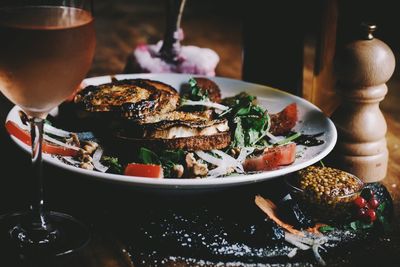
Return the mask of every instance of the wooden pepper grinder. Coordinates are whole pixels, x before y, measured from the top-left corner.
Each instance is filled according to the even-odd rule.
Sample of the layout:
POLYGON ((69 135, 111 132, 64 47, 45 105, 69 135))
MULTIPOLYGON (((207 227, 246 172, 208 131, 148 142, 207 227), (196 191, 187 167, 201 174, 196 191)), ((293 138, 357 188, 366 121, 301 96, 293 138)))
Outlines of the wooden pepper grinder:
POLYGON ((386 83, 393 74, 395 66, 395 58, 390 48, 383 42, 372 35, 376 28, 375 25, 362 23, 363 35, 361 39, 351 42, 338 51, 336 65, 337 83, 336 88, 342 97, 342 103, 333 114, 332 118, 338 130, 338 142, 332 154, 332 164, 359 177, 365 182, 375 182, 381 180, 386 176, 388 160, 388 151, 385 136, 387 129, 385 118, 379 108, 379 104, 387 93, 386 83))

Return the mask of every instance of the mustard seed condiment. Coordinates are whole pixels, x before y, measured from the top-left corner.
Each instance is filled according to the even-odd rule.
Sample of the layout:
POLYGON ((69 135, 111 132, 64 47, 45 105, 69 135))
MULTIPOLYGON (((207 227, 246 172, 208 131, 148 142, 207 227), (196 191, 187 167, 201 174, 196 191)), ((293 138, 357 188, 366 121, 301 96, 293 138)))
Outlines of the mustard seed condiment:
POLYGON ((297 183, 296 185, 292 184, 292 196, 309 209, 310 213, 319 221, 333 223, 345 220, 349 218, 353 200, 358 197, 363 187, 363 182, 355 176, 346 172, 336 169, 328 167, 318 167, 312 166, 298 172, 297 183))
POLYGON ((318 167, 312 166, 307 168, 299 171, 300 180, 299 178, 299 185, 301 189, 310 193, 317 193, 313 195, 320 195, 326 198, 327 197, 332 198, 349 195, 357 192, 361 189, 362 185, 359 180, 354 176, 346 172, 336 169, 328 167, 318 167))

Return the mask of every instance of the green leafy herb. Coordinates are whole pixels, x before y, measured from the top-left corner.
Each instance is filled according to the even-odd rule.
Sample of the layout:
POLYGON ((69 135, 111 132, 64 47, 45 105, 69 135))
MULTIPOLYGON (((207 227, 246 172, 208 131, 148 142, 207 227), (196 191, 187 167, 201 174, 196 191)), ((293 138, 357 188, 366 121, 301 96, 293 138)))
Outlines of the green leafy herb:
POLYGON ((332 231, 336 229, 335 228, 331 226, 327 225, 323 226, 322 226, 318 228, 318 232, 319 231, 322 233, 327 233, 332 231))
POLYGON ((103 158, 102 156, 101 163, 104 165, 109 167, 108 172, 116 174, 122 174, 123 172, 123 168, 121 164, 119 162, 118 158, 114 157, 104 156, 103 158))
POLYGON ((222 117, 226 117, 233 123, 232 128, 234 128, 234 139, 230 147, 248 147, 265 145, 264 139, 269 128, 270 120, 268 113, 255 102, 256 98, 243 92, 235 96, 223 99, 222 104, 230 108, 219 116, 222 117))
POLYGON ((189 83, 191 90, 189 96, 188 94, 188 99, 195 101, 202 101, 207 100, 209 99, 207 91, 203 90, 197 85, 197 81, 193 78, 191 78, 189 79, 189 83))
POLYGON ((157 154, 156 154, 152 151, 146 148, 142 148, 144 147, 140 148, 138 157, 141 162, 141 163, 148 164, 152 164, 161 165, 161 162, 157 154))
POLYGON ((245 145, 245 140, 244 142, 245 136, 245 134, 242 125, 241 119, 240 117, 236 117, 234 121, 236 124, 236 126, 234 134, 234 139, 232 145, 234 147, 244 147, 245 145))
POLYGON ((185 152, 182 150, 167 150, 163 151, 158 155, 154 152, 146 148, 141 148, 139 151, 139 159, 141 163, 148 164, 154 164, 163 166, 164 176, 167 177, 174 177, 173 169, 175 165, 179 164, 183 164, 185 157, 185 152))

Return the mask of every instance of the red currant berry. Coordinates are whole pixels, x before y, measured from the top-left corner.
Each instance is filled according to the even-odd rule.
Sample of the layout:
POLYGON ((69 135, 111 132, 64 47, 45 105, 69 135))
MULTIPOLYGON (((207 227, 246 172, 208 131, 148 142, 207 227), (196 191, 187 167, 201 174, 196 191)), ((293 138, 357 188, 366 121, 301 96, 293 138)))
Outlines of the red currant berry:
POLYGON ((368 201, 368 205, 371 209, 375 209, 378 208, 380 203, 379 202, 376 198, 372 198, 368 201))
POLYGON ((376 220, 376 212, 374 210, 370 209, 366 211, 367 215, 372 223, 374 221, 376 220))
POLYGON ((354 204, 359 208, 363 208, 367 205, 367 201, 362 197, 361 196, 357 197, 354 201, 354 204))

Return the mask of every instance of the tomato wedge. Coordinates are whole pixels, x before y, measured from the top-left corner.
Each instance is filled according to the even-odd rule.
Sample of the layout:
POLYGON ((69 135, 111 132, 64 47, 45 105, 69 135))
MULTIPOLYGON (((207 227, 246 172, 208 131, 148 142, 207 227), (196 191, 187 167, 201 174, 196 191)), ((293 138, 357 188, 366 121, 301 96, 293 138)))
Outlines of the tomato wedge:
POLYGON ((131 163, 127 165, 125 169, 124 174, 130 176, 135 176, 151 178, 163 178, 163 168, 159 165, 147 164, 131 163))
MULTIPOLYGON (((31 137, 29 132, 22 129, 14 122, 12 121, 7 121, 5 125, 6 128, 9 134, 15 137, 21 141, 25 144, 29 146, 31 146, 31 137)), ((60 146, 43 141, 42 151, 45 153, 50 154, 54 154, 64 156, 69 156, 73 157, 77 155, 77 150, 60 146)))
POLYGON ((293 163, 295 159, 296 151, 296 143, 290 143, 283 145, 279 146, 270 148, 266 148, 260 156, 249 158, 244 161, 243 166, 245 171, 262 171, 271 170, 284 165, 289 165, 293 163))
POLYGON ((298 119, 297 105, 296 103, 292 103, 287 106, 280 112, 275 114, 271 114, 271 125, 270 132, 274 135, 280 135, 284 134, 288 132, 295 126, 298 119))

